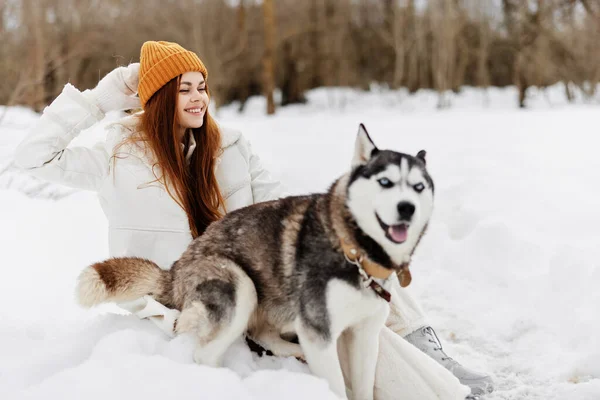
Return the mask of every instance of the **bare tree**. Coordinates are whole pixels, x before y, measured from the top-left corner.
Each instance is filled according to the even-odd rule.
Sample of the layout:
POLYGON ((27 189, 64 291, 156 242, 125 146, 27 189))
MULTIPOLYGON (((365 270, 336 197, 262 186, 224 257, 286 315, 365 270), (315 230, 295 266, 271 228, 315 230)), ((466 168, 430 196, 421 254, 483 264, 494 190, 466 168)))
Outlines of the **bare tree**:
POLYGON ((275 87, 275 74, 274 70, 275 58, 275 17, 274 13, 273 0, 263 0, 264 33, 265 40, 265 44, 263 66, 263 89, 267 102, 267 114, 275 114, 275 105, 273 92, 275 87))
POLYGON ((45 39, 45 34, 43 30, 45 26, 44 13, 45 1, 23 0, 23 8, 24 24, 31 33, 30 42, 30 54, 28 55, 29 63, 32 69, 31 80, 36 84, 30 86, 30 90, 27 90, 27 94, 30 98, 29 102, 38 111, 44 107, 44 101, 46 98, 46 87, 44 84, 44 79, 46 74, 45 39))
POLYGON ((490 85, 490 75, 488 66, 489 52, 490 50, 491 28, 489 24, 489 19, 487 15, 489 5, 484 2, 477 2, 477 9, 476 13, 477 17, 481 22, 479 26, 479 45, 477 49, 477 66, 476 81, 478 86, 486 88, 490 85))
MULTIPOLYGON (((459 4, 455 1, 443 0, 439 0, 431 3, 428 12, 432 28, 433 45, 432 54, 432 66, 434 86, 439 93, 438 107, 443 108, 449 105, 446 95, 448 91, 456 86, 455 82, 458 66, 455 59, 455 55, 459 50, 459 33, 461 29, 461 13, 459 4)), ((460 61, 462 71, 466 65, 462 65, 462 61, 460 61)), ((461 58, 466 59, 463 54, 461 58)))

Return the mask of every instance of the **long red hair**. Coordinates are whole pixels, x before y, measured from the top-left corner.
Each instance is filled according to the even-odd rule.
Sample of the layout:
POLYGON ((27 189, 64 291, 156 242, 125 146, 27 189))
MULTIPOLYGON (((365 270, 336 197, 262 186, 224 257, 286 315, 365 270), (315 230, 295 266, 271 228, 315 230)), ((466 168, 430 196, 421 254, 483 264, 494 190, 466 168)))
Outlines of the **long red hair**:
POLYGON ((179 135, 179 123, 176 110, 177 106, 180 77, 176 77, 167 83, 150 98, 145 105, 145 109, 141 116, 141 127, 142 135, 136 139, 143 141, 154 157, 155 162, 152 168, 158 181, 164 185, 168 193, 182 208, 186 213, 193 238, 200 236, 210 223, 222 218, 221 206, 224 210, 224 201, 218 185, 214 170, 217 156, 221 150, 221 135, 217 124, 206 110, 203 125, 199 128, 190 129, 196 143, 196 148, 188 165, 181 147, 179 135))

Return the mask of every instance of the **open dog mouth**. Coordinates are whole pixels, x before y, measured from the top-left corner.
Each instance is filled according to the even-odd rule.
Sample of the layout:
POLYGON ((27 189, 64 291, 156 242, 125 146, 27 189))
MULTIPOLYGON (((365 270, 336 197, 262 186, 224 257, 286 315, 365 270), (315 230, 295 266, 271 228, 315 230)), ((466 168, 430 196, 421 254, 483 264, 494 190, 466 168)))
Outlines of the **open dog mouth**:
POLYGON ((391 241, 397 244, 401 244, 407 240, 408 232, 407 234, 408 228, 408 223, 402 223, 394 225, 388 225, 384 223, 376 213, 376 217, 381 227, 385 232, 385 236, 391 241))

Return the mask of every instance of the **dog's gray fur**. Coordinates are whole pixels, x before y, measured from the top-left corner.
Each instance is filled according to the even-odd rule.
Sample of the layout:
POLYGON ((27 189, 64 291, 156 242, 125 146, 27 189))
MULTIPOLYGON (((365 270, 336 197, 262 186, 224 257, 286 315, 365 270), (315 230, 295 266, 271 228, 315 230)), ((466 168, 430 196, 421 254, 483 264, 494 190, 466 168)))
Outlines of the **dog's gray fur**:
POLYGON ((359 246, 371 260, 392 271, 408 261, 427 225, 433 196, 433 183, 425 168, 425 154, 421 151, 416 157, 391 151, 381 151, 375 148, 362 124, 358 135, 352 171, 338 179, 325 194, 291 197, 253 205, 230 213, 208 227, 204 234, 194 241, 169 271, 162 271, 153 262, 132 258, 117 258, 93 265, 82 273, 79 290, 80 301, 88 306, 102 302, 132 300, 147 294, 153 295, 159 302, 182 311, 176 332, 194 332, 198 337, 197 362, 218 365, 225 350, 234 340, 245 332, 276 354, 300 356, 304 353, 312 371, 328 380, 333 390, 342 397, 345 393, 341 371, 336 370, 335 342, 343 331, 354 329, 357 344, 354 351, 363 353, 360 366, 351 365, 353 397, 372 398, 379 331, 387 318, 388 305, 364 284, 357 266, 347 261, 340 247, 340 239, 346 237, 359 246), (408 223, 408 238, 405 243, 394 243, 383 230, 384 225, 376 226, 374 214, 380 209, 365 210, 365 204, 374 203, 378 195, 380 203, 388 203, 394 210, 385 212, 388 224, 408 223), (408 196, 418 203, 421 194, 425 200, 414 206, 424 209, 417 222, 397 211, 408 196), (388 170, 401 171, 394 181, 397 195, 382 189, 380 179, 388 170), (281 339, 281 335, 292 332, 298 334, 302 348, 281 339), (410 188, 423 184, 426 189, 419 193, 410 188), (353 300, 367 308, 353 306, 353 300))

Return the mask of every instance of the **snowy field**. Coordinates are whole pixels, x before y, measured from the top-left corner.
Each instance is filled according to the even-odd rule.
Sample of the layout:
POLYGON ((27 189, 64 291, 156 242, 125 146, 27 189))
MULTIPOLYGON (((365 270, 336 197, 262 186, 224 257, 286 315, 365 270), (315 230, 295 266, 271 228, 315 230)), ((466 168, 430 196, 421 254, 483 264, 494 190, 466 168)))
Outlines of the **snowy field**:
MULTIPOLYGON (((448 354, 471 368, 491 373, 497 390, 484 399, 600 400, 600 156, 599 104, 566 105, 559 87, 542 92, 532 92, 527 112, 514 108, 516 93, 513 89, 482 91, 469 90, 451 99, 453 107, 437 111, 434 93, 374 92, 366 94, 351 90, 316 90, 309 93, 309 104, 279 109, 277 116, 265 117, 263 99, 251 99, 242 115, 237 113, 235 105, 219 110, 216 117, 222 124, 242 129, 267 167, 295 194, 322 191, 349 167, 358 122, 364 122, 377 146, 415 154, 419 149, 427 149, 429 169, 436 183, 435 210, 430 228, 412 263, 413 282, 410 289, 422 303, 448 354)), ((169 341, 150 322, 119 314, 110 306, 89 312, 75 305, 73 293, 76 277, 82 268, 107 256, 107 224, 94 194, 41 183, 18 172, 11 165, 12 151, 37 115, 27 109, 11 108, 0 122, 0 247, 3 261, 0 282, 0 399, 165 399, 178 397, 208 399, 334 399, 324 382, 307 374, 306 366, 293 359, 258 358, 238 342, 227 354, 226 368, 214 369, 192 364, 192 345, 184 336, 169 341)), ((103 137, 97 128, 78 137, 78 144, 91 144, 103 137)))

